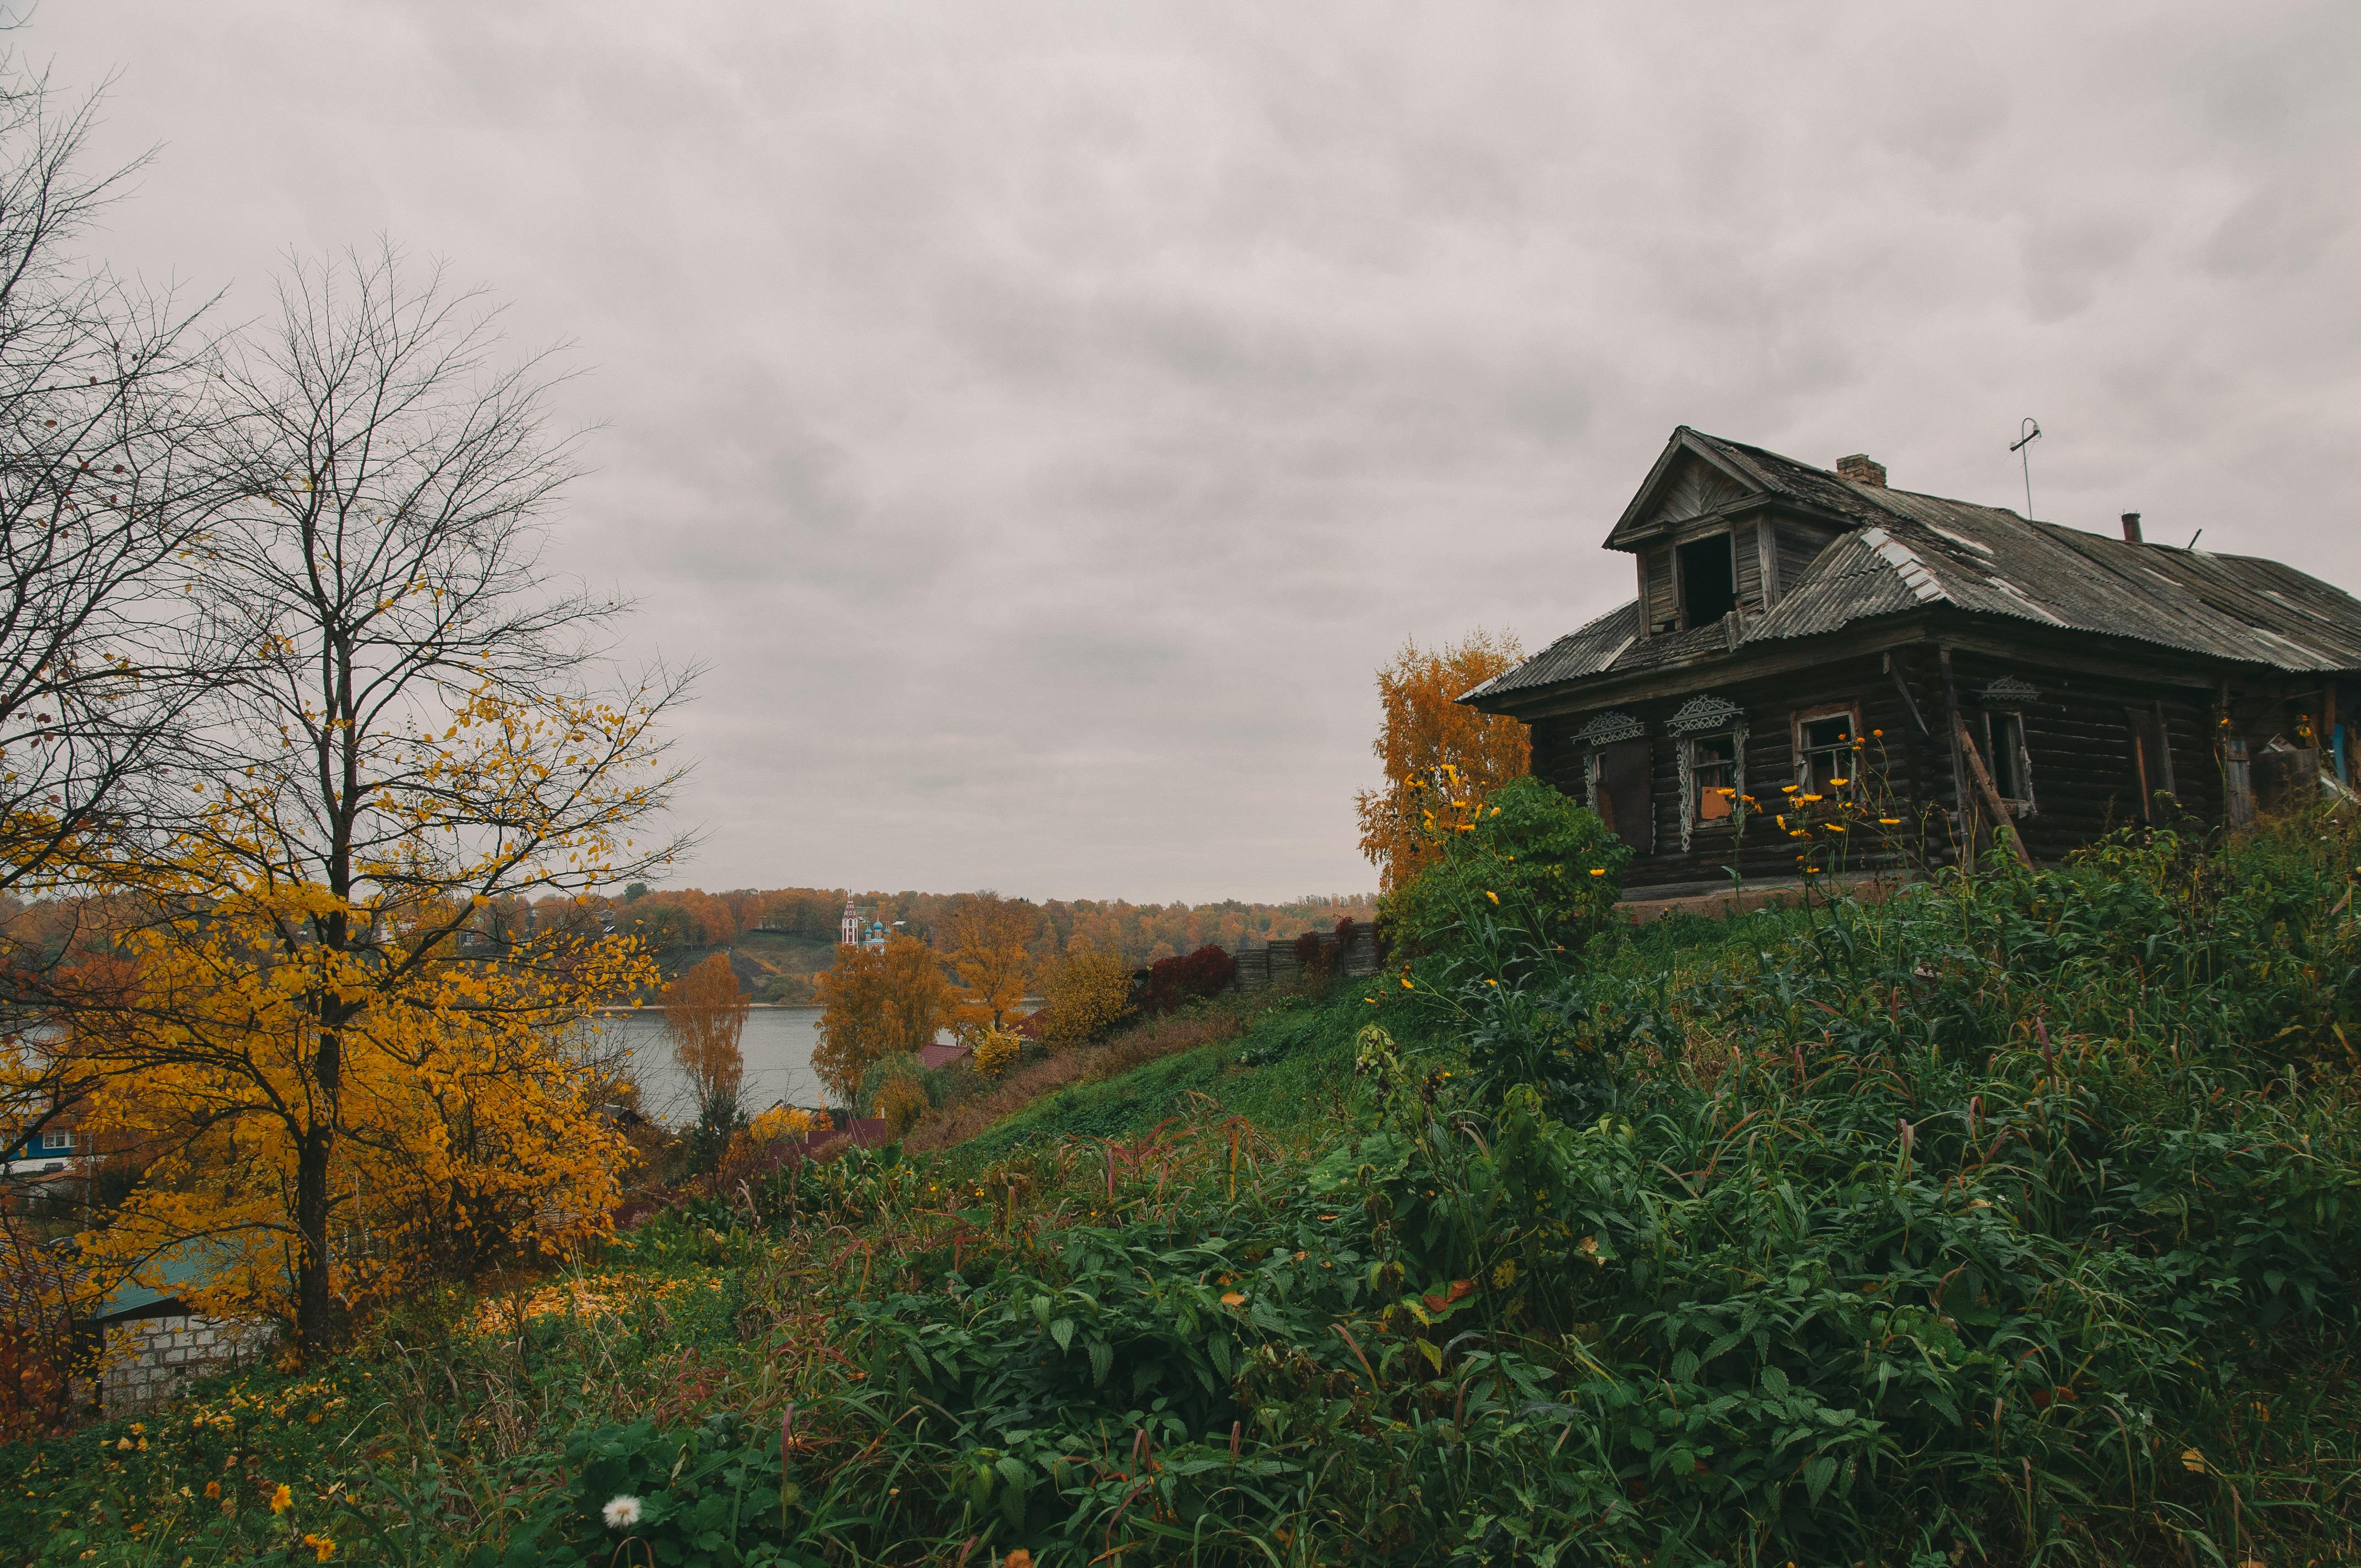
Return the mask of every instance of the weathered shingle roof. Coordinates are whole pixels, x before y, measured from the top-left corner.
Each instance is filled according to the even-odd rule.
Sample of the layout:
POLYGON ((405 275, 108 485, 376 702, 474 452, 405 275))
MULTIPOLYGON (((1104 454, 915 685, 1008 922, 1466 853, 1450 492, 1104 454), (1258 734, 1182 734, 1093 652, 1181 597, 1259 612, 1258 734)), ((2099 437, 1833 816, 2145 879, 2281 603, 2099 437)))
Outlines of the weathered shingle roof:
MULTIPOLYGON (((1742 620, 1739 646, 1817 635, 1877 617, 1938 605, 2083 632, 2127 639, 2202 656, 2300 672, 2361 669, 2361 600, 2278 562, 2115 540, 2021 517, 2006 510, 1861 484, 1754 447, 1688 432, 1777 494, 1858 524, 1828 547, 1769 612, 1742 620)), ((1721 626, 1641 640, 1637 601, 1599 618, 1516 668, 1468 693, 1468 701, 1598 674, 1649 668, 1729 645, 1721 626)))

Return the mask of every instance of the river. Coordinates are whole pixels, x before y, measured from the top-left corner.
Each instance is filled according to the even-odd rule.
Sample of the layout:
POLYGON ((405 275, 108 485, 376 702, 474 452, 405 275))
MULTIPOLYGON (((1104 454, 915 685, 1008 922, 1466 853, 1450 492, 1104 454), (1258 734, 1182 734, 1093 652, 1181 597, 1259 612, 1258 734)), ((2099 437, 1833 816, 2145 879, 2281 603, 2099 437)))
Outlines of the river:
MULTIPOLYGON (((810 1065, 821 1010, 817 1007, 760 1006, 750 1009, 740 1046, 744 1059, 743 1102, 752 1114, 780 1102, 817 1107, 829 1098, 810 1065)), ((651 1008, 600 1014, 594 1023, 600 1034, 620 1039, 631 1051, 642 1085, 644 1110, 655 1120, 676 1125, 694 1118, 694 1103, 685 1078, 675 1060, 660 1009, 651 1008)))

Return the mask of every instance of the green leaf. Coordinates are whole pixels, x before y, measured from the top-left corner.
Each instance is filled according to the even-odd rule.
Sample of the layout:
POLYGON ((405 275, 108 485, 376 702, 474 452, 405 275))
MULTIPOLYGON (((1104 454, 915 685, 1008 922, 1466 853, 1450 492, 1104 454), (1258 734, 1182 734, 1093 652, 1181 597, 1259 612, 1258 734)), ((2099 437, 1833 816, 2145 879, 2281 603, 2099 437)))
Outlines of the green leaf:
POLYGON ((1803 1468, 1803 1475, 1811 1501, 1817 1506, 1837 1473, 1838 1462, 1833 1456, 1821 1455, 1807 1462, 1803 1468))
POLYGON ((1073 1319, 1060 1317, 1050 1322, 1048 1330, 1061 1352, 1070 1351, 1076 1327, 1073 1319))

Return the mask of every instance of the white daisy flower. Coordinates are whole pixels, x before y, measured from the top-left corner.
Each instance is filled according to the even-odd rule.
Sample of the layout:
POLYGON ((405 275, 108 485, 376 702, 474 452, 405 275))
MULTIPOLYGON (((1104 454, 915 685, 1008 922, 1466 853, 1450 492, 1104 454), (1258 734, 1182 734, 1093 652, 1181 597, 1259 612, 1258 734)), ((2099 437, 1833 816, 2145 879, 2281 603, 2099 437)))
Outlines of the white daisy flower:
POLYGON ((636 1524, 642 1517, 642 1506, 641 1498, 629 1495, 619 1495, 608 1502, 601 1511, 607 1527, 613 1530, 625 1529, 636 1524))

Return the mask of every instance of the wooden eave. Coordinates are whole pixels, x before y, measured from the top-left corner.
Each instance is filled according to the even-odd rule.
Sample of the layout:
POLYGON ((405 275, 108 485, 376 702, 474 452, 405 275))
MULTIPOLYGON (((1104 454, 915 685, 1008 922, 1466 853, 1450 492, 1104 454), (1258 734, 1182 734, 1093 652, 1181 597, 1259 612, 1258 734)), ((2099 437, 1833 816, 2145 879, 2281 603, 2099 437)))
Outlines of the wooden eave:
MULTIPOLYGON (((1676 696, 1709 687, 1801 673, 1841 660, 1931 644, 2006 659, 2037 657, 2046 667, 2100 678, 2213 690, 2225 679, 2277 684, 2309 676, 2258 663, 2238 663, 2166 650, 2133 640, 2010 622, 1944 606, 1933 606, 1804 638, 1708 653, 1674 663, 1619 674, 1610 671, 1475 706, 1529 722, 1609 707, 1676 696)), ((2322 671, 2323 676, 2353 674, 2322 671)))

